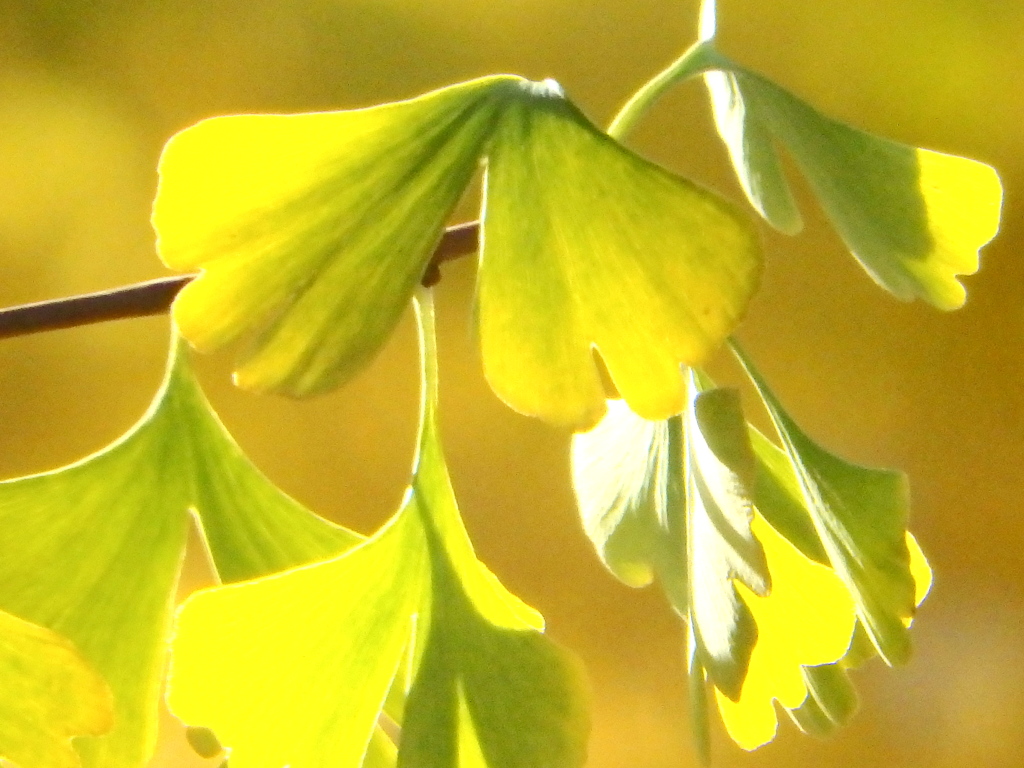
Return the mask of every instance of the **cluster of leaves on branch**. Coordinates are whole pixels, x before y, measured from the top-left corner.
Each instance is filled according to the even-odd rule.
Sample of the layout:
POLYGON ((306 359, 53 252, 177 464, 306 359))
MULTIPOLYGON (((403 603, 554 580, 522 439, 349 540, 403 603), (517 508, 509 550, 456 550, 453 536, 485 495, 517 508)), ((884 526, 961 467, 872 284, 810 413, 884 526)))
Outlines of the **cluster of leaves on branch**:
POLYGON ((258 391, 307 396, 342 385, 380 349, 415 294, 448 218, 481 165, 484 177, 476 314, 485 376, 511 408, 573 428, 573 478, 584 528, 609 571, 633 587, 658 581, 686 629, 694 722, 699 750, 707 754, 709 689, 732 739, 749 750, 774 738, 777 701, 806 732, 828 734, 848 720, 857 702, 847 670, 874 655, 898 665, 910 654, 909 627, 932 574, 907 526, 908 491, 901 473, 859 467, 829 453, 802 432, 731 337, 755 289, 762 266, 758 237, 747 218, 714 194, 634 154, 621 139, 658 96, 678 81, 703 75, 721 136, 751 205, 775 228, 795 234, 801 219, 781 168, 778 147, 788 148, 850 250, 880 287, 951 310, 965 301, 957 276, 977 270, 978 249, 996 234, 1002 190, 993 169, 974 161, 896 144, 836 122, 716 50, 714 2, 704 2, 698 43, 636 95, 606 133, 594 126, 555 84, 494 75, 409 100, 350 112, 216 117, 179 133, 165 147, 153 215, 160 256, 170 268, 202 270, 175 301, 169 372, 147 415, 121 440, 69 467, 0 484, 0 675, 9 691, 0 707, 0 754, 26 768, 138 768, 152 755, 161 689, 201 754, 229 756, 232 768, 435 766, 579 766, 585 762, 588 719, 584 673, 571 655, 544 637, 541 615, 512 595, 475 556, 447 475, 437 425, 436 352, 429 290, 416 296, 423 360, 421 426, 413 477, 400 510, 369 538, 326 522, 284 495, 252 466, 220 424, 191 374, 182 337, 198 349, 242 348, 236 382, 258 391), (717 387, 699 366, 724 343, 731 347, 757 390, 777 433, 769 437, 748 424, 735 389, 717 387), (175 615, 173 599, 190 521, 198 526, 221 585, 195 594, 175 615))

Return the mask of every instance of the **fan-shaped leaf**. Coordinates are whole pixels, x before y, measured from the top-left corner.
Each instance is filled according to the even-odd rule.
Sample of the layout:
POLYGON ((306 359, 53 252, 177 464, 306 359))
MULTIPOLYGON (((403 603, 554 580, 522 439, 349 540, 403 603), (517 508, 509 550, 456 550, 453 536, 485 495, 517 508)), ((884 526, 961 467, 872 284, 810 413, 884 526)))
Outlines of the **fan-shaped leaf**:
MULTIPOLYGON (((715 388, 704 375, 691 372, 694 397, 684 419, 652 424, 637 417, 620 401, 610 401, 608 414, 595 430, 573 437, 573 477, 584 526, 608 567, 628 584, 639 587, 658 577, 676 608, 691 624, 689 667, 696 739, 707 752, 706 715, 701 715, 705 679, 713 682, 719 707, 731 737, 749 750, 773 739, 778 724, 774 702, 779 701, 805 729, 823 733, 843 725, 855 710, 856 698, 844 669, 863 653, 850 649, 862 605, 863 573, 853 582, 850 561, 832 568, 841 529, 821 525, 822 512, 809 509, 802 472, 791 456, 744 422, 735 392, 715 388), (689 473, 684 494, 684 467, 689 473)), ((902 527, 905 519, 897 514, 898 539, 910 547, 908 571, 913 599, 922 600, 930 583, 930 571, 913 538, 902 527)), ((886 495, 851 497, 849 484, 834 486, 859 513, 887 518, 893 508, 886 495)), ((864 528, 875 520, 851 528, 853 543, 864 543, 863 568, 873 573, 886 546, 864 542, 864 528)), ((878 581, 873 588, 883 593, 891 585, 878 581)), ((851 511, 829 511, 844 520, 851 511)))
POLYGON ((349 377, 381 347, 424 271, 447 218, 484 154, 488 159, 478 311, 485 369, 493 388, 515 409, 574 426, 592 426, 604 411, 604 394, 591 351, 596 344, 618 389, 640 414, 659 419, 682 410, 684 389, 677 365, 702 360, 732 332, 755 288, 760 270, 760 253, 750 225, 717 197, 635 156, 594 127, 550 82, 532 83, 510 76, 496 76, 442 89, 411 100, 362 110, 296 115, 257 115, 214 118, 180 132, 165 147, 153 215, 161 257, 171 268, 203 270, 175 301, 174 313, 184 335, 199 348, 215 349, 246 336, 249 347, 236 379, 242 386, 301 395, 325 391, 349 377))
POLYGON ((592 353, 596 347, 619 393, 638 415, 660 420, 683 410, 686 395, 678 364, 700 362, 719 346, 737 324, 760 278, 759 247, 748 223, 717 197, 637 157, 599 131, 553 86, 510 102, 498 127, 488 161, 481 269, 478 288, 481 347, 485 372, 493 388, 513 409, 583 429, 595 425, 605 411, 605 394, 592 353))
POLYGON ((737 350, 737 354, 758 390, 781 437, 818 537, 831 565, 847 585, 856 603, 858 616, 881 657, 891 664, 904 662, 911 652, 906 623, 913 616, 915 605, 915 580, 910 568, 910 557, 906 542, 908 507, 908 489, 905 476, 898 472, 865 468, 851 464, 823 450, 803 434, 781 406, 748 359, 737 350))
POLYGON ((75 743, 87 766, 135 768, 150 757, 156 737, 156 718, 173 597, 183 554, 191 507, 196 509, 215 564, 224 579, 249 577, 331 555, 359 541, 357 536, 313 516, 270 484, 243 456, 206 403, 176 342, 166 379, 148 413, 131 431, 106 449, 64 469, 0 483, 0 607, 67 636, 110 684, 115 702, 115 729, 100 738, 81 738, 75 743))
POLYGON ((740 696, 733 702, 721 691, 717 692, 718 705, 728 732, 734 741, 745 749, 753 749, 773 739, 777 728, 774 700, 791 709, 802 705, 807 694, 803 667, 836 662, 847 652, 853 632, 855 620, 854 606, 847 588, 833 570, 809 560, 757 515, 753 523, 753 529, 766 554, 772 579, 772 593, 763 598, 740 586, 744 599, 755 619, 758 634, 740 696))
MULTIPOLYGON (((424 354, 427 367, 419 452, 413 481, 401 510, 373 538, 338 558, 251 582, 204 591, 189 599, 179 613, 169 700, 174 711, 189 723, 211 727, 231 752, 235 768, 289 765, 295 768, 359 766, 390 687, 411 680, 403 711, 391 713, 403 728, 397 764, 404 766, 580 766, 584 761, 587 724, 581 701, 581 675, 574 660, 540 635, 541 617, 507 591, 475 556, 459 515, 441 453, 436 424, 436 376, 433 351, 424 354)), ((429 304, 420 312, 425 342, 432 345, 432 316, 429 304)))
POLYGON ((699 391, 697 375, 691 374, 692 400, 684 417, 653 425, 630 412, 622 402, 610 401, 608 415, 594 431, 573 437, 573 476, 584 526, 610 568, 634 586, 643 586, 656 574, 677 612, 689 623, 695 639, 697 660, 719 687, 738 697, 757 632, 751 615, 735 590, 734 582, 741 581, 760 593, 768 592, 770 581, 761 547, 749 531, 754 462, 736 393, 730 390, 699 391))
POLYGON ((500 109, 501 95, 519 79, 497 76, 442 89, 408 101, 360 110, 289 115, 244 115, 207 119, 170 139, 160 160, 160 183, 152 214, 161 257, 172 269, 203 269, 201 277, 185 288, 175 303, 174 314, 184 336, 201 349, 216 349, 241 337, 249 337, 248 351, 236 378, 243 387, 302 395, 324 391, 344 381, 373 356, 392 331, 420 279, 448 218, 475 170, 500 109))
POLYGON ((4 694, 0 709, 0 756, 15 762, 23 768, 78 768, 80 761, 70 742, 74 736, 100 736, 113 726, 113 703, 110 690, 103 678, 84 660, 68 640, 47 629, 0 611, 0 678, 3 682, 4 694))
POLYGON ((719 132, 728 148, 740 182, 754 207, 776 228, 791 235, 801 228, 801 219, 784 176, 774 143, 777 139, 791 151, 848 248, 879 284, 904 301, 919 297, 942 309, 956 309, 964 303, 966 293, 956 277, 977 271, 979 249, 993 238, 998 228, 1002 193, 998 177, 991 167, 968 159, 907 146, 871 135, 828 118, 768 80, 735 64, 724 70, 705 73, 719 132))

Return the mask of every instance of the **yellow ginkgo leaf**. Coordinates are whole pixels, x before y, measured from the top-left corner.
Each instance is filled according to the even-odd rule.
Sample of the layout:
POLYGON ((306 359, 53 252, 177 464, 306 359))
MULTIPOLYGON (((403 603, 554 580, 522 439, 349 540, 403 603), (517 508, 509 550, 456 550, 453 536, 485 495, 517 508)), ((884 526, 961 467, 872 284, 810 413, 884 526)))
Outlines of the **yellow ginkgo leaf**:
POLYGON ((73 737, 102 735, 110 730, 114 723, 113 696, 105 681, 87 662, 69 640, 45 628, 0 611, 0 679, 3 685, 3 701, 0 705, 0 756, 13 761, 23 768, 78 768, 81 760, 70 742, 73 737))
POLYGON ((360 110, 286 115, 242 115, 213 118, 180 132, 167 143, 159 165, 160 179, 152 217, 161 258, 171 269, 202 269, 200 277, 185 288, 174 303, 174 315, 184 336, 195 346, 212 351, 245 336, 251 343, 236 376, 241 386, 302 396, 330 389, 354 374, 383 344, 406 307, 454 207, 473 174, 500 108, 500 95, 520 79, 497 75, 442 89, 411 100, 360 110))
POLYGON ((846 587, 833 570, 806 558, 757 514, 751 526, 764 548, 772 578, 772 591, 767 597, 761 597, 742 586, 738 586, 757 623, 757 638, 739 700, 733 701, 716 689, 718 706, 730 737, 744 749, 754 749, 772 740, 778 727, 774 700, 791 709, 799 707, 808 694, 802 672, 803 667, 833 663, 845 656, 852 637, 856 615, 853 601, 846 587))

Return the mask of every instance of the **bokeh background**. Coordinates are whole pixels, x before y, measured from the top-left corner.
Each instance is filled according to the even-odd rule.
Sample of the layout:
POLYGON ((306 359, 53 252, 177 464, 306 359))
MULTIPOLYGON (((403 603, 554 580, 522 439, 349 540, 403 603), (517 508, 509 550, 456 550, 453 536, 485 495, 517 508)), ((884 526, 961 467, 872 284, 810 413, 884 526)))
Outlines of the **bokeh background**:
MULTIPOLYGON (((1021 506, 1024 450, 1024 277, 1021 190, 1024 177, 1024 3, 993 0, 861 0, 855 3, 720 0, 721 48, 837 117, 897 140, 981 159, 999 168, 1006 190, 1002 235, 985 252, 965 309, 951 314, 893 300, 871 282, 844 250, 798 182, 808 227, 797 239, 762 230, 769 261, 766 280, 739 334, 791 412, 813 437, 851 460, 907 470, 913 485, 913 527, 937 571, 937 584, 916 625, 917 655, 909 667, 893 671, 875 663, 856 676, 864 706, 852 726, 831 742, 812 741, 784 722, 777 742, 748 756, 715 731, 718 766, 1021 766, 1024 756, 1024 522, 1021 506)), ((249 111, 303 111, 365 106, 495 71, 556 78, 597 123, 606 123, 631 92, 690 43, 695 35, 697 0, 86 0, 0 0, 0 306, 105 288, 166 273, 155 258, 148 216, 160 146, 172 133, 206 116, 249 111)), ((480 554, 511 588, 545 613, 552 636, 580 653, 590 670, 595 700, 591 766, 691 766, 679 625, 656 590, 630 591, 605 574, 580 530, 568 482, 568 435, 507 410, 483 380, 469 326, 474 265, 467 260, 447 266, 439 290, 444 434, 454 481, 480 554)), ((396 508, 408 476, 416 418, 416 360, 412 320, 408 318, 373 366, 342 391, 308 402, 256 397, 233 389, 226 358, 200 359, 201 377, 225 422, 266 473, 285 489, 321 513, 368 533, 396 508)), ((117 437, 142 413, 160 379, 169 323, 159 316, 0 342, 0 478, 36 472, 72 461, 117 437)), ((663 100, 631 140, 640 152, 742 202, 711 123, 702 85, 694 81, 663 100)), ((173 718, 167 715, 155 766, 198 766, 173 718)), ((203 558, 192 553, 182 593, 209 581, 203 558)))

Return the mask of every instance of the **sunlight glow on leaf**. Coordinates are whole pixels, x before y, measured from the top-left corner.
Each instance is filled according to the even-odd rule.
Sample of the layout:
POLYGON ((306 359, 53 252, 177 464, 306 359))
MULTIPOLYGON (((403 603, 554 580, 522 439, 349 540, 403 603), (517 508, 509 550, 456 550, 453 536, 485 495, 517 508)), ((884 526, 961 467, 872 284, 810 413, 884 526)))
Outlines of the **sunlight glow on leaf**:
MULTIPOLYGON (((663 579, 665 572, 683 571, 683 548, 662 547, 661 529, 669 526, 667 489, 669 450, 669 427, 667 423, 644 420, 634 414, 623 400, 608 400, 606 416, 593 430, 574 435, 572 443, 572 461, 573 483, 583 527, 606 567, 624 583, 632 587, 642 587, 651 583, 657 574, 663 579), (669 562, 659 562, 660 557, 666 558, 669 562)), ((678 590, 679 602, 684 603, 684 580, 678 590)), ((675 449, 679 461, 677 438, 675 449)))
POLYGON ((185 602, 178 615, 168 700, 173 711, 186 722, 211 728, 230 751, 233 768, 357 768, 363 763, 367 745, 401 663, 411 657, 412 667, 402 712, 389 712, 401 727, 398 766, 453 768, 463 766, 576 768, 584 763, 588 725, 583 677, 576 659, 540 635, 541 616, 508 592, 475 556, 459 514, 442 455, 436 425, 436 352, 433 346, 433 314, 425 296, 419 306, 426 373, 420 439, 414 477, 401 509, 373 538, 336 558, 249 582, 201 591, 185 602), (475 747, 460 758, 459 744, 475 747))
POLYGON ((164 148, 153 215, 160 255, 170 268, 203 270, 179 295, 172 310, 184 336, 201 349, 214 350, 241 341, 243 357, 235 379, 243 387, 300 396, 321 393, 346 381, 381 348, 421 278, 448 217, 482 160, 486 162, 478 317, 485 373, 494 390, 514 409, 576 428, 592 427, 604 412, 604 392, 593 356, 596 348, 619 390, 638 414, 662 419, 683 409, 685 392, 678 364, 700 362, 718 347, 739 322, 762 271, 759 245, 750 223, 719 197, 631 153, 591 124, 551 80, 536 84, 511 76, 493 76, 441 89, 407 101, 359 110, 291 115, 244 115, 208 119, 175 135, 164 148))
POLYGON ((758 635, 741 695, 735 703, 716 689, 718 706, 730 737, 744 749, 754 749, 774 739, 777 726, 774 699, 789 709, 801 706, 807 694, 802 667, 835 662, 844 656, 849 646, 855 623, 854 605, 848 590, 833 570, 809 560, 757 515, 753 524, 754 532, 764 548, 772 578, 772 594, 761 597, 740 586, 744 599, 754 616, 758 635))
POLYGON ((744 191, 757 211, 778 230, 792 235, 801 228, 801 218, 781 168, 776 141, 784 145, 793 155, 844 242, 876 282, 901 300, 921 298, 941 309, 950 310, 962 307, 966 294, 957 277, 978 271, 979 249, 996 236, 1003 189, 993 168, 970 159, 914 148, 866 133, 828 118, 768 80, 735 64, 705 75, 717 125, 744 191))
POLYGON ((790 418, 748 358, 734 344, 733 349, 755 385, 781 438, 812 523, 830 564, 843 580, 854 598, 859 618, 878 652, 889 665, 904 663, 910 656, 910 640, 905 621, 914 615, 915 580, 911 570, 906 534, 909 505, 909 491, 906 477, 900 472, 858 466, 829 453, 808 438, 790 418))
POLYGON ((613 573, 624 572, 632 586, 642 586, 650 581, 635 577, 656 574, 674 609, 692 627, 697 662, 721 688, 738 698, 756 636, 754 620, 735 585, 742 583, 759 593, 767 593, 771 581, 762 549, 749 528, 753 514, 750 497, 755 462, 736 392, 720 388, 699 392, 695 373, 686 416, 657 425, 645 421, 614 400, 609 402, 609 413, 595 430, 573 437, 573 478, 584 526, 613 573))
POLYGON ((51 631, 0 611, 0 679, 3 683, 3 699, 0 705, 0 756, 16 763, 23 768, 79 768, 79 757, 71 745, 71 738, 79 736, 98 736, 112 729, 114 716, 112 695, 105 681, 81 656, 70 641, 51 631))
POLYGON ((435 91, 412 100, 360 110, 288 115, 242 115, 208 119, 175 135, 168 143, 160 160, 160 183, 152 212, 160 256, 172 269, 203 269, 202 276, 184 289, 174 305, 174 316, 187 339, 201 349, 214 350, 245 336, 249 345, 236 379, 241 386, 302 396, 325 391, 345 381, 377 352, 393 329, 422 276, 448 218, 472 177, 497 115, 500 95, 519 79, 499 75, 435 91))
POLYGON ((736 392, 715 387, 702 372, 690 372, 695 395, 684 417, 656 423, 642 420, 621 401, 609 401, 607 415, 594 430, 573 436, 573 481, 585 530, 608 568, 630 586, 644 586, 657 577, 674 608, 690 624, 688 664, 694 731, 698 752, 706 756, 710 748, 704 687, 710 682, 728 733, 742 748, 753 749, 774 739, 777 728, 776 700, 806 732, 828 735, 850 720, 858 705, 846 668, 877 653, 857 617, 871 621, 872 639, 886 650, 890 662, 901 660, 914 603, 923 600, 931 584, 931 571, 915 539, 906 530, 906 481, 897 473, 855 467, 825 453, 799 433, 755 373, 750 372, 786 442, 782 450, 744 421, 736 392), (690 477, 684 487, 684 466, 690 477))
POLYGON ((690 371, 692 401, 685 417, 684 435, 687 448, 685 470, 687 480, 686 495, 688 582, 688 617, 701 665, 717 688, 733 699, 739 698, 758 634, 755 619, 741 595, 740 584, 756 594, 768 595, 773 580, 764 550, 750 527, 754 516, 751 499, 754 483, 755 461, 737 390, 700 387, 696 372, 690 371))
POLYGON ((140 768, 151 756, 156 740, 157 714, 173 600, 193 508, 221 579, 248 578, 332 555, 359 541, 359 537, 312 515, 273 486, 243 455, 213 413, 194 380, 181 344, 175 339, 166 379, 148 412, 132 430, 107 448, 70 466, 50 472, 0 483, 0 608, 66 636, 107 681, 114 695, 115 719, 111 733, 74 742, 85 766, 97 768, 140 768))
POLYGON ((480 339, 485 373, 493 389, 513 409, 577 428, 592 428, 605 412, 605 394, 593 356, 596 348, 618 392, 636 413, 648 419, 664 419, 683 410, 686 390, 678 366, 700 362, 717 349, 739 321, 759 280, 761 264, 757 239, 748 222, 719 198, 631 153, 599 131, 571 103, 557 96, 511 102, 499 126, 488 161, 481 264, 478 288, 480 339))
POLYGON ((422 533, 408 517, 391 521, 376 536, 336 559, 255 581, 196 593, 180 609, 173 640, 173 661, 168 684, 168 705, 183 722, 213 729, 221 743, 231 750, 230 764, 235 768, 258 766, 360 766, 390 683, 412 634, 412 619, 425 579, 422 533))
POLYGON ((915 605, 920 605, 928 595, 932 586, 934 577, 933 572, 916 538, 908 532, 907 537, 907 544, 910 556, 910 570, 913 576, 915 584, 915 605))

